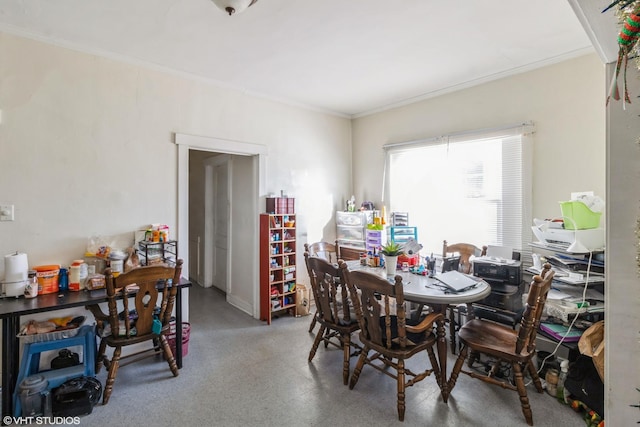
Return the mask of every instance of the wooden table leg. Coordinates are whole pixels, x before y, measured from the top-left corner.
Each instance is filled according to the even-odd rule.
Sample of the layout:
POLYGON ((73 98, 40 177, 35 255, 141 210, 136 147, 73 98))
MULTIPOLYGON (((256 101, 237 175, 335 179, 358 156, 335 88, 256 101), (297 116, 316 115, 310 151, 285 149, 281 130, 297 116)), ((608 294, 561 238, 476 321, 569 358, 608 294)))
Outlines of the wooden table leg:
POLYGON ((447 345, 445 327, 445 321, 447 305, 439 305, 432 308, 443 315, 443 319, 437 321, 436 329, 437 343, 437 349, 442 379, 441 390, 441 394, 445 403, 447 402, 449 393, 448 388, 447 361, 447 351, 448 353, 447 345))

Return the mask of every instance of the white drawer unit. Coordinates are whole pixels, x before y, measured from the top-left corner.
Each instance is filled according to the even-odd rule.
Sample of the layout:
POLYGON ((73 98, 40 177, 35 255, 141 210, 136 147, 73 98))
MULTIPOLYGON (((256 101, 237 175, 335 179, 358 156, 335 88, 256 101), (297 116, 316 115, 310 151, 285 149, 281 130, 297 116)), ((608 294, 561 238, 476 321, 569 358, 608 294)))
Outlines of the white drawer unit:
POLYGON ((342 226, 359 227, 364 228, 368 224, 373 222, 373 211, 358 211, 354 212, 336 211, 336 226, 342 226))
POLYGON ((340 240, 353 240, 364 241, 366 237, 365 236, 365 229, 362 227, 337 226, 337 238, 340 240))
POLYGON ((366 228, 367 224, 373 223, 373 211, 362 211, 350 212, 338 211, 336 214, 336 222, 337 232, 336 234, 339 245, 364 250, 366 249, 366 228))
POLYGON ((358 250, 364 252, 366 251, 365 241, 363 240, 350 240, 338 239, 338 245, 342 248, 346 247, 349 248, 358 250))

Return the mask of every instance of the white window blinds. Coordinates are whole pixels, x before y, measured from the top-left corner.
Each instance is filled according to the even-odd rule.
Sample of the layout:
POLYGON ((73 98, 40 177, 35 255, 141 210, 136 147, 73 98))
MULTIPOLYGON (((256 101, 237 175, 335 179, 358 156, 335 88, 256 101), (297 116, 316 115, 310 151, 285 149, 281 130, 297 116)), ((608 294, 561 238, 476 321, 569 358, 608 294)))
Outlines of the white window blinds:
POLYGON ((522 124, 503 128, 453 134, 417 141, 386 145, 385 189, 388 211, 408 212, 410 225, 418 227, 418 240, 424 246, 423 255, 441 253, 443 239, 451 243, 463 242, 474 244, 479 247, 486 245, 497 245, 510 247, 525 254, 530 254, 529 243, 531 239, 531 145, 529 136, 533 130, 532 124, 522 124))

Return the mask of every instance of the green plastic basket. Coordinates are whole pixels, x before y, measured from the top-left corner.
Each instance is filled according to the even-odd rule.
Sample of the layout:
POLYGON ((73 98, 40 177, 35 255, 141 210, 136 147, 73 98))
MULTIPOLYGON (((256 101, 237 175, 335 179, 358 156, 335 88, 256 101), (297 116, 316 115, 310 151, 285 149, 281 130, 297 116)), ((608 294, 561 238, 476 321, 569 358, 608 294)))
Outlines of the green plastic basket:
POLYGON ((560 202, 562 215, 564 220, 564 228, 572 230, 579 229, 591 229, 599 227, 601 214, 600 212, 595 212, 590 209, 581 201, 568 201, 564 202, 560 202))

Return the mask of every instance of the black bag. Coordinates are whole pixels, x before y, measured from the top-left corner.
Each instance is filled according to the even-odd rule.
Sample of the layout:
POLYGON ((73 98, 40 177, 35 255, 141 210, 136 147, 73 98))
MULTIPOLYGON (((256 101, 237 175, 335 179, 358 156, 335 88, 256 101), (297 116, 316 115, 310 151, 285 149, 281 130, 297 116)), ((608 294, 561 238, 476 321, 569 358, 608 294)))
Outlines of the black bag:
POLYGON ((59 355, 53 359, 52 358, 51 365, 51 369, 59 369, 79 365, 79 357, 78 353, 72 352, 68 349, 63 349, 59 351, 59 355))
POLYGON ((591 357, 581 354, 575 361, 570 364, 564 387, 571 393, 572 397, 582 402, 604 419, 604 385, 593 362, 591 357))
POLYGON ((102 386, 99 380, 93 377, 86 377, 84 376, 68 380, 58 387, 53 389, 52 394, 52 411, 54 416, 71 417, 76 416, 90 414, 94 405, 99 401, 102 393, 102 386))

